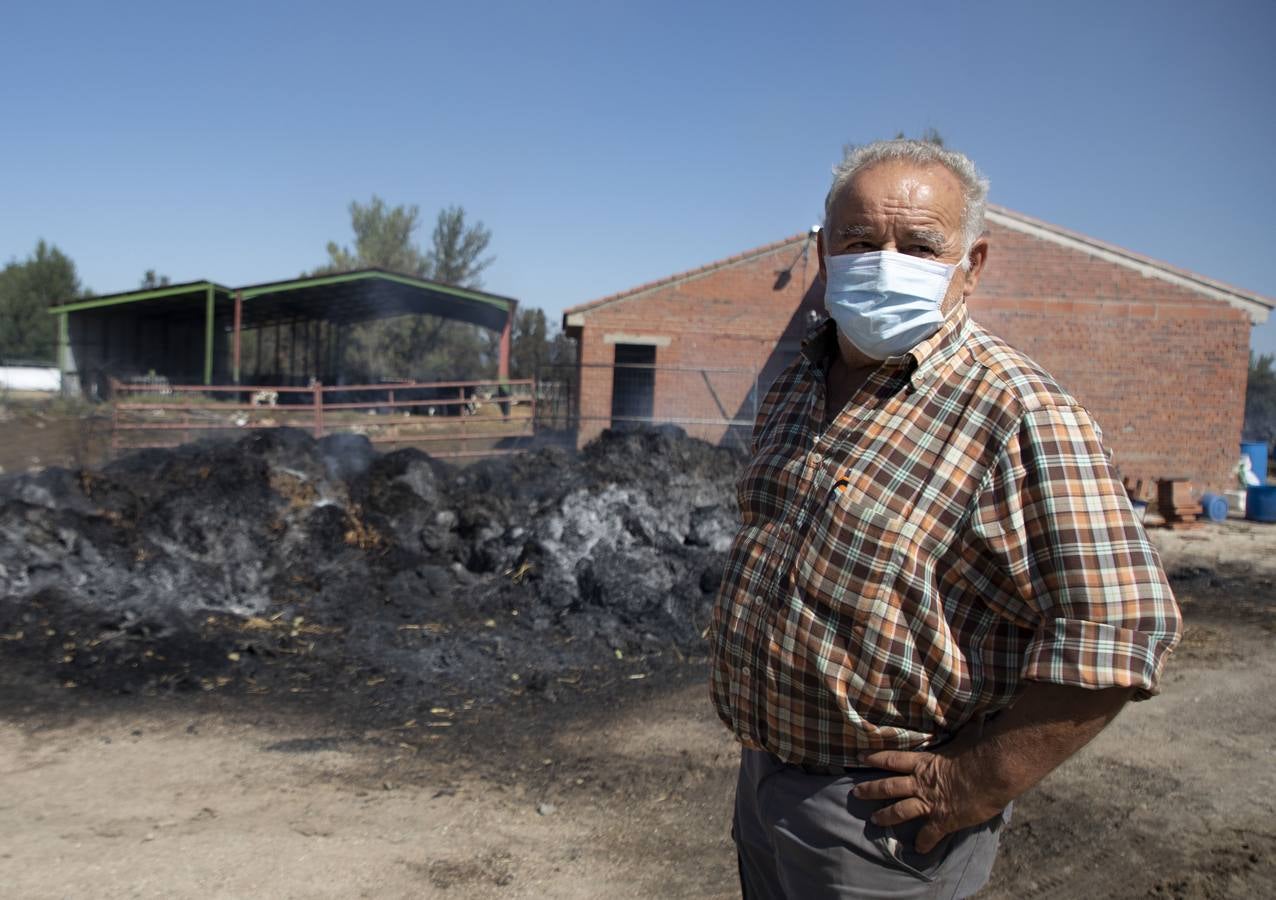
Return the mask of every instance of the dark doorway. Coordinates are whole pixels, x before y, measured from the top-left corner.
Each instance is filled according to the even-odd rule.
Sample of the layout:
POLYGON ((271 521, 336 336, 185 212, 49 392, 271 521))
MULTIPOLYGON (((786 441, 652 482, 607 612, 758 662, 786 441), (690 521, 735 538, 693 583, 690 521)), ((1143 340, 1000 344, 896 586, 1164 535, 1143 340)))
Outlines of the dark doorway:
POLYGON ((650 424, 654 411, 654 399, 656 347, 647 345, 617 344, 615 348, 615 367, 613 371, 613 392, 611 408, 612 428, 618 430, 630 430, 650 424))

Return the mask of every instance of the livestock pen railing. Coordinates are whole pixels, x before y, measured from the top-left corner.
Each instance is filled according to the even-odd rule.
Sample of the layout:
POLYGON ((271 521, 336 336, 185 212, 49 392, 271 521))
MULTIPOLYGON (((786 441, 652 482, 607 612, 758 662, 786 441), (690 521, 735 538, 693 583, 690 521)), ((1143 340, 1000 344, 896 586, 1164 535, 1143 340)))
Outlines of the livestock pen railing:
POLYGON ((175 446, 201 437, 226 436, 251 429, 293 427, 308 429, 317 438, 336 433, 362 433, 374 444, 425 445, 434 457, 460 457, 494 455, 519 451, 533 438, 537 396, 531 380, 419 382, 389 382, 353 385, 324 385, 316 381, 307 386, 171 385, 162 382, 130 383, 112 380, 111 454, 132 449, 175 446))

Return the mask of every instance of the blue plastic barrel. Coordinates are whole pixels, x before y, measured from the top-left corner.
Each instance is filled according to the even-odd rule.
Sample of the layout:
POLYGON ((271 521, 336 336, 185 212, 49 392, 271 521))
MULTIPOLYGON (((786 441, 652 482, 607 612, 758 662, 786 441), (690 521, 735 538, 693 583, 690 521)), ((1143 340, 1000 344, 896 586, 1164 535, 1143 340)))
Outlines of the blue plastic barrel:
POLYGON ((1268 467, 1268 448, 1265 442, 1258 441, 1254 442, 1241 442, 1240 447, 1241 453, 1248 456, 1251 460, 1252 468, 1262 484, 1266 484, 1268 467))
POLYGON ((1210 520, 1216 522, 1226 521, 1228 510, 1227 499, 1220 495, 1206 492, 1202 496, 1201 501, 1203 514, 1210 520))
POLYGON ((1252 486, 1247 489, 1246 504, 1246 519, 1263 522, 1276 522, 1276 486, 1252 486))

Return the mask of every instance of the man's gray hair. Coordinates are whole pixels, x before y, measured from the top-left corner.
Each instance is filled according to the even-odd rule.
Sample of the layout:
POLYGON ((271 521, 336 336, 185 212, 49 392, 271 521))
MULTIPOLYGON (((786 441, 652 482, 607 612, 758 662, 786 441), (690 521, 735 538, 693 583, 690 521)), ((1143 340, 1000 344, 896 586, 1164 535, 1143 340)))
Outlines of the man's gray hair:
POLYGON ((967 255, 972 245, 983 234, 989 182, 966 155, 931 142, 908 139, 895 139, 848 147, 842 161, 833 168, 833 182, 825 200, 825 224, 827 228, 834 200, 841 190, 859 172, 879 163, 889 161, 905 161, 920 165, 940 165, 949 170, 961 182, 965 201, 963 215, 963 265, 968 265, 967 255))

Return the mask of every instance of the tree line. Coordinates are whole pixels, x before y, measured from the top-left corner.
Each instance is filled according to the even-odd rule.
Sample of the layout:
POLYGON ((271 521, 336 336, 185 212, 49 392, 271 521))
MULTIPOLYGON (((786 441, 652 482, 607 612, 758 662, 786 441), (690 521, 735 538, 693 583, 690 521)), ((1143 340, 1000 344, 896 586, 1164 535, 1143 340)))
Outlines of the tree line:
POLYGON ((1276 440, 1276 367, 1276 356, 1269 354, 1256 355, 1251 351, 1247 385, 1243 439, 1264 442, 1271 446, 1276 440))
MULTIPOLYGON (((438 212, 427 250, 415 240, 421 223, 419 206, 390 206, 375 194, 368 203, 352 202, 348 208, 354 240, 349 246, 328 242, 326 261, 302 276, 329 274, 367 268, 379 268, 444 284, 480 290, 482 274, 495 260, 488 252, 492 235, 482 222, 468 223, 462 206, 450 206, 438 212)), ((500 335, 473 325, 430 315, 406 315, 349 325, 338 366, 345 381, 396 379, 427 380, 478 380, 496 377, 500 335)), ((41 240, 24 260, 13 259, 0 270, 0 363, 55 363, 58 328, 47 308, 92 296, 81 284, 73 261, 56 246, 41 240)), ((510 376, 517 379, 535 377, 541 371, 574 363, 575 344, 550 323, 540 308, 519 308, 511 329, 510 376)), ((245 332, 242 357, 249 369, 255 359, 289 359, 293 336, 286 330, 245 332)), ((150 268, 139 281, 139 290, 168 286, 169 278, 150 268)))
POLYGON ((49 307, 90 296, 82 287, 73 261, 56 246, 39 239, 33 252, 21 261, 11 260, 0 272, 0 362, 50 364, 56 360, 57 332, 55 318, 46 312, 49 307))

